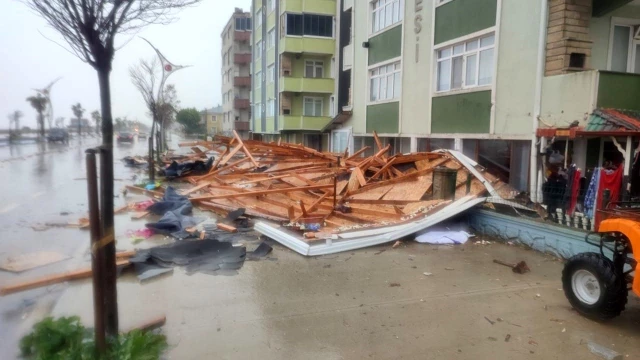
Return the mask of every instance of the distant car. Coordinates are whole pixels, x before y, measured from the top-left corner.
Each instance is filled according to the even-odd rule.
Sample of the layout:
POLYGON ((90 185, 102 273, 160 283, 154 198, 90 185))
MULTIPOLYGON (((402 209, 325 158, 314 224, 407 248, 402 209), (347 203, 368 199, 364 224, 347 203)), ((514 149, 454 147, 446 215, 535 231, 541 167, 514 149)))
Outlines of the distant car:
POLYGON ((48 142, 55 142, 68 143, 69 141, 69 135, 67 131, 61 128, 53 128, 48 132, 47 139, 48 142))
POLYGON ((135 142, 134 141, 134 134, 130 132, 120 132, 117 137, 117 142, 120 143, 126 142, 131 143, 135 142))
POLYGON ((139 132, 138 134, 138 138, 141 139, 145 139, 147 138, 147 134, 143 132, 139 132))

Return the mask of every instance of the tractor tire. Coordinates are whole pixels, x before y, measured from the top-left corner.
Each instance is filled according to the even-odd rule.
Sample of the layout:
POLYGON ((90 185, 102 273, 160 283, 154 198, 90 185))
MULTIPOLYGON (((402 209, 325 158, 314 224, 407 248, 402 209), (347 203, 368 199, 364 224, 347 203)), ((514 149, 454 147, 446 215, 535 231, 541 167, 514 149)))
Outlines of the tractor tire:
POLYGON ((617 276, 612 261, 598 253, 582 253, 572 257, 566 263, 562 275, 563 288, 565 295, 573 307, 582 315, 595 321, 606 321, 619 316, 625 308, 628 294, 627 285, 623 277, 617 276))

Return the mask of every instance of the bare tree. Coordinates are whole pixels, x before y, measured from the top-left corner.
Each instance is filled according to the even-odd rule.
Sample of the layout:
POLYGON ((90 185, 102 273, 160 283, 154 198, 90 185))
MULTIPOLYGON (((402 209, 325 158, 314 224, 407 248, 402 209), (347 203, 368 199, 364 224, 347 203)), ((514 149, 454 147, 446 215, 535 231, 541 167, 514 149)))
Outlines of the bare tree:
POLYGON ((154 58, 150 60, 141 59, 138 65, 130 67, 129 71, 132 82, 140 93, 152 118, 152 125, 149 137, 149 155, 149 177, 150 181, 155 181, 154 150, 154 134, 158 126, 159 110, 158 100, 155 95, 158 81, 158 61, 154 58))
POLYGON ((110 74, 116 49, 116 36, 120 33, 134 33, 149 24, 168 24, 173 20, 177 10, 199 2, 198 0, 23 0, 28 6, 43 17, 62 37, 67 44, 67 48, 75 55, 92 66, 97 72, 100 90, 103 144, 101 148, 101 202, 101 243, 104 243, 105 281, 104 292, 105 320, 107 333, 112 336, 118 336, 118 330, 114 228, 113 139, 113 130, 110 85, 110 74))
POLYGON ((80 138, 82 126, 82 121, 85 110, 79 102, 71 107, 72 111, 78 122, 77 124, 78 130, 78 135, 80 138))
POLYGON ((39 129, 40 137, 44 140, 45 132, 44 117, 44 113, 46 109, 48 101, 45 97, 39 93, 35 96, 32 96, 26 99, 36 111, 38 115, 37 121, 39 129))

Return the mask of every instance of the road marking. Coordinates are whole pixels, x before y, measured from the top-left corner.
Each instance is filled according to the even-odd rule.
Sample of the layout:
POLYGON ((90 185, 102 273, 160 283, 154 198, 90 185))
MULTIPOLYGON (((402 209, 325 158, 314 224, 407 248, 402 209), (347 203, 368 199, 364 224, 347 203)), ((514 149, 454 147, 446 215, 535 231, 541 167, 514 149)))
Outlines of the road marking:
POLYGON ((14 203, 7 206, 0 210, 0 214, 3 214, 8 212, 20 206, 21 204, 14 203))
POLYGON ((33 198, 37 198, 45 194, 47 192, 42 191, 44 192, 39 192, 32 195, 33 198))

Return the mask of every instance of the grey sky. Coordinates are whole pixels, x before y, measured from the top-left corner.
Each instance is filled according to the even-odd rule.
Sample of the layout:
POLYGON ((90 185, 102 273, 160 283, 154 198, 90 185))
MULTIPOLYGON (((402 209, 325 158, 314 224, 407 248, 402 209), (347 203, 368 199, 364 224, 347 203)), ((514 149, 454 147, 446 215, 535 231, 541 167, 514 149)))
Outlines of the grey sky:
MULTIPOLYGON (((83 62, 39 33, 64 45, 55 31, 19 0, 2 1, 0 8, 0 42, 3 54, 0 61, 0 128, 8 128, 7 114, 20 109, 25 115, 20 125, 36 127, 36 113, 24 99, 34 94, 33 88, 41 88, 57 77, 63 77, 53 88, 52 95, 54 117, 64 117, 68 120, 72 116, 71 105, 80 102, 87 111, 99 110, 99 94, 96 73, 91 66, 83 62)), ((236 7, 249 11, 251 0, 204 0, 197 6, 186 9, 178 14, 178 20, 169 25, 151 25, 137 35, 148 39, 174 64, 194 66, 174 73, 167 82, 175 84, 182 107, 195 107, 199 109, 214 106, 221 102, 221 76, 220 72, 221 52, 220 34, 236 7)), ((111 76, 113 111, 114 117, 122 116, 150 123, 142 99, 130 80, 127 70, 141 58, 151 58, 156 54, 147 43, 137 37, 116 53, 111 76)), ((120 36, 120 41, 124 41, 126 37, 120 36)))

